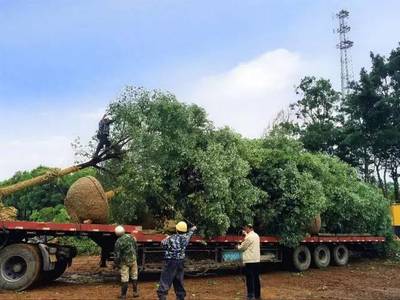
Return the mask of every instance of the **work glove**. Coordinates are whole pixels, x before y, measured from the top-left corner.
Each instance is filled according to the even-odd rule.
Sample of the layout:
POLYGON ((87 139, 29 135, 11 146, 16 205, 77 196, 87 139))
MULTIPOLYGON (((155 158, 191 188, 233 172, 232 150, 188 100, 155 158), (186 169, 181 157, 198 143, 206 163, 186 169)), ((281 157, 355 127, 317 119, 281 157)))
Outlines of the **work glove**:
POLYGON ((193 228, 192 226, 190 230, 192 231, 196 231, 197 229, 196 225, 195 227, 194 225, 193 228))

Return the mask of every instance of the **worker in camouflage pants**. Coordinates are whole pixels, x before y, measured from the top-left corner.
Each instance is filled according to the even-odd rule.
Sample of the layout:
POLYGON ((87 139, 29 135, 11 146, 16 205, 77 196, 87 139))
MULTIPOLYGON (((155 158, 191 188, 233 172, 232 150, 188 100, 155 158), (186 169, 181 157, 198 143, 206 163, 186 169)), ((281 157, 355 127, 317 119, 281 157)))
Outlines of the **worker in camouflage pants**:
POLYGON ((122 226, 118 226, 115 228, 115 232, 118 238, 115 244, 114 252, 115 256, 114 261, 115 266, 120 268, 121 276, 121 294, 119 299, 126 299, 129 281, 133 282, 132 283, 133 289, 133 297, 139 297, 137 283, 138 276, 137 257, 137 244, 135 239, 130 234, 126 234, 125 230, 122 226))
POLYGON ((109 138, 110 132, 110 125, 115 121, 111 120, 106 113, 102 118, 99 123, 99 128, 97 134, 98 144, 94 154, 93 153, 93 157, 97 157, 100 152, 104 147, 108 148, 111 146, 111 142, 109 138))
POLYGON ((183 282, 184 278, 184 267, 185 251, 192 235, 197 228, 194 226, 187 233, 187 224, 184 222, 179 222, 176 226, 176 231, 177 233, 164 239, 161 243, 162 247, 165 249, 164 266, 160 278, 159 287, 157 291, 159 300, 166 300, 168 292, 172 284, 173 284, 177 300, 184 300, 186 295, 183 282))

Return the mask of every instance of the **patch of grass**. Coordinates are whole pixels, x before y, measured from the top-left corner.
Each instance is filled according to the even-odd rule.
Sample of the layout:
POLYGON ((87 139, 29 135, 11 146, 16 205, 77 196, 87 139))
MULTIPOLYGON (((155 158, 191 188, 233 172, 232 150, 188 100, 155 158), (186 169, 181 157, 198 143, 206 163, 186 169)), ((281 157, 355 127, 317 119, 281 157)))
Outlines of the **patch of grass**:
POLYGON ((385 247, 385 253, 387 258, 393 261, 395 261, 400 262, 400 240, 391 240, 386 243, 385 244, 384 249, 385 247))
POLYGON ((207 284, 210 285, 217 285, 217 282, 215 280, 209 279, 208 281, 207 279, 207 284))

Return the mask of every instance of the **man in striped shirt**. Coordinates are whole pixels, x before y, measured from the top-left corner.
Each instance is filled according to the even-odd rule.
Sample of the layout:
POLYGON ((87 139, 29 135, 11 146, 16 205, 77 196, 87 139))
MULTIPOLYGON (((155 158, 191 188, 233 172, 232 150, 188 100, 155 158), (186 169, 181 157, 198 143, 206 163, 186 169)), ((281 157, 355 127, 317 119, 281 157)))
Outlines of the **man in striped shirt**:
POLYGON ((164 239, 161 243, 162 247, 165 249, 164 262, 164 266, 160 278, 159 287, 157 291, 159 300, 166 300, 167 298, 168 292, 172 284, 173 284, 177 300, 185 300, 186 292, 184 288, 184 267, 185 251, 194 232, 197 228, 194 226, 187 233, 187 224, 184 222, 179 222, 176 226, 176 231, 177 233, 164 239))

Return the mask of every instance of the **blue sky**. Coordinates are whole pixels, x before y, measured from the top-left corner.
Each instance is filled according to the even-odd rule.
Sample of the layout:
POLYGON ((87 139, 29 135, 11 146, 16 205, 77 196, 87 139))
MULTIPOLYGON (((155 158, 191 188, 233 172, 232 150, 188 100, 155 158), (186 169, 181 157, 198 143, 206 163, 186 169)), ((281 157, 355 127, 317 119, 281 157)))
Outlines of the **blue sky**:
POLYGON ((342 8, 350 10, 351 38, 356 42, 352 52, 353 68, 356 76, 362 66, 369 67, 369 51, 386 54, 399 43, 400 1, 315 1, 308 0, 254 1, 132 1, 61 1, 36 1, 0 0, 0 123, 0 138, 3 144, 0 150, 0 180, 12 175, 16 170, 33 168, 39 164, 62 167, 73 163, 73 153, 70 143, 79 135, 85 143, 94 134, 99 117, 109 102, 115 98, 125 84, 169 90, 177 95, 180 100, 204 106, 217 126, 228 125, 244 135, 251 137, 260 136, 279 110, 296 100, 293 88, 302 76, 310 74, 327 77, 339 88, 339 54, 335 46, 338 38, 332 32, 337 23, 334 14, 342 8))

